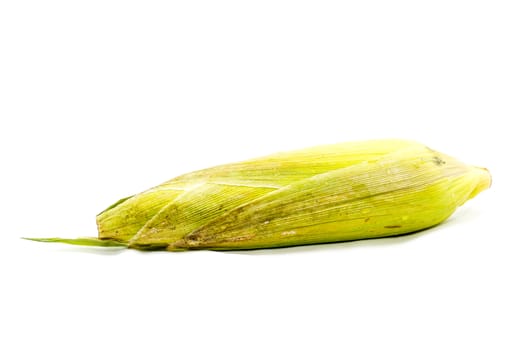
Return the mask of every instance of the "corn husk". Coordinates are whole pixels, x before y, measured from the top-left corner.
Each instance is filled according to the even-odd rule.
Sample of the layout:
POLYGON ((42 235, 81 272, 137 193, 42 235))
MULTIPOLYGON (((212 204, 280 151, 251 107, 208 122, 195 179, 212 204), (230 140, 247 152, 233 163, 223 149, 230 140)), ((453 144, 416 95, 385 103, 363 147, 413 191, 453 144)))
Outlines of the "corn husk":
POLYGON ((291 152, 285 152, 247 161, 219 166, 182 175, 136 195, 119 200, 97 216, 99 238, 64 239, 56 238, 39 240, 85 245, 118 246, 147 250, 158 249, 174 251, 192 249, 253 249, 333 242, 398 235, 421 230, 438 224, 450 216, 457 208, 489 186, 491 182, 490 174, 486 169, 466 165, 454 159, 415 142, 400 140, 379 140, 320 146, 291 152))

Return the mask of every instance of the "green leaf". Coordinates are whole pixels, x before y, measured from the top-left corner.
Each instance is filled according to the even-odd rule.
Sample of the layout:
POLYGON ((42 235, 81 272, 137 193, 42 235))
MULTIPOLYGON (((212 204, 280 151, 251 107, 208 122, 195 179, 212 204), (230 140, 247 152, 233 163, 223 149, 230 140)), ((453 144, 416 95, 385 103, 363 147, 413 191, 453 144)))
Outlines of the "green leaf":
POLYGON ((112 240, 104 240, 94 237, 84 237, 72 239, 64 238, 29 238, 23 237, 23 239, 40 242, 63 243, 67 244, 85 246, 111 247, 127 247, 127 244, 125 243, 112 240))

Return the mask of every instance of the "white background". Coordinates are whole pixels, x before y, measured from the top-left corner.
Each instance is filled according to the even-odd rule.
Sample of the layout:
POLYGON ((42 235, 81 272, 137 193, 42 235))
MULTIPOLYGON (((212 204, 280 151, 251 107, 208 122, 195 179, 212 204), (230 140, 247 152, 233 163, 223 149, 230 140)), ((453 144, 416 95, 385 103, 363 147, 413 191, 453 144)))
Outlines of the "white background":
POLYGON ((1 1, 0 6, 0 218, 0 330, 1 349, 273 349, 525 349, 523 165, 523 127, 518 124, 525 115, 525 6, 522 1, 128 1, 1 1), (95 215, 117 199, 143 190, 184 172, 304 146, 385 137, 412 138, 467 162, 491 169, 494 186, 464 206, 446 224, 408 237, 286 249, 244 252, 146 253, 128 250, 87 249, 26 241, 19 237, 71 237, 96 235, 95 215))

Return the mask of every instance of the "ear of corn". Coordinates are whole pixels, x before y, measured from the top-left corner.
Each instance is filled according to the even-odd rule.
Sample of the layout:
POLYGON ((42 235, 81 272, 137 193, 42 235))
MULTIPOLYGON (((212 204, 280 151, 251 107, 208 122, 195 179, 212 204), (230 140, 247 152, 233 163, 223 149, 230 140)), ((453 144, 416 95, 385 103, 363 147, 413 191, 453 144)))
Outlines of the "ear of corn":
POLYGON ((416 231, 439 224, 452 214, 458 206, 490 186, 490 175, 486 169, 469 166, 417 143, 399 140, 380 140, 321 146, 297 151, 281 153, 253 160, 215 167, 183 175, 137 195, 119 201, 98 215, 99 238, 73 240, 63 239, 43 239, 66 243, 96 245, 123 245, 131 248, 179 250, 194 249, 243 249, 266 248, 341 241, 397 235, 416 231))

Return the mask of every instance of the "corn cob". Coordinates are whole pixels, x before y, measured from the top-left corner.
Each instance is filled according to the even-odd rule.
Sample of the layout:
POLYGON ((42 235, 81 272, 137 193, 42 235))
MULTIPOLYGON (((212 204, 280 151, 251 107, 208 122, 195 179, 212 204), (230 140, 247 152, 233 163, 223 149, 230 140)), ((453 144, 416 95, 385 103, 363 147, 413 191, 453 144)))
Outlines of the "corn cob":
POLYGON ((173 251, 193 249, 206 249, 219 250, 267 248, 392 236, 418 231, 438 224, 446 219, 462 204, 490 186, 491 178, 487 169, 470 166, 415 142, 399 140, 378 140, 321 146, 296 151, 280 153, 257 159, 210 168, 182 175, 144 192, 118 201, 97 216, 99 237, 72 239, 52 238, 35 240, 99 246, 122 246, 144 250, 159 249, 173 251))

